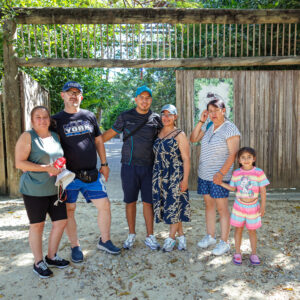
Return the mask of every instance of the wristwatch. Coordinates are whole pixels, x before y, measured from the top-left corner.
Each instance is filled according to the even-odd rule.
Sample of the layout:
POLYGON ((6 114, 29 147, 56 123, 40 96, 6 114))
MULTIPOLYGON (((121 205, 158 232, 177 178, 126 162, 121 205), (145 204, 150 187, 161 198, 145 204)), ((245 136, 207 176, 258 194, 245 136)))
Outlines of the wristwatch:
POLYGON ((107 161, 106 163, 101 163, 101 167, 104 166, 108 166, 108 165, 107 161))

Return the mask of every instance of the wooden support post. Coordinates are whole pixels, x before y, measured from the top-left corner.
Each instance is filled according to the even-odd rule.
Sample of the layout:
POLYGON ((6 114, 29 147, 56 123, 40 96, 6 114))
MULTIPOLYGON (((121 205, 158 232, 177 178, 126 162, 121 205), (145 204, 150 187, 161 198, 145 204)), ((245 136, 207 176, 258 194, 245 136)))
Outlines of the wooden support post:
POLYGON ((3 30, 3 57, 4 65, 3 88, 4 117, 5 127, 6 154, 7 182, 8 192, 10 196, 15 196, 19 195, 19 178, 20 172, 15 168, 14 155, 16 142, 21 133, 21 117, 22 113, 21 112, 20 95, 18 77, 18 68, 16 61, 15 52, 13 42, 16 38, 16 24, 10 20, 4 23, 3 30))

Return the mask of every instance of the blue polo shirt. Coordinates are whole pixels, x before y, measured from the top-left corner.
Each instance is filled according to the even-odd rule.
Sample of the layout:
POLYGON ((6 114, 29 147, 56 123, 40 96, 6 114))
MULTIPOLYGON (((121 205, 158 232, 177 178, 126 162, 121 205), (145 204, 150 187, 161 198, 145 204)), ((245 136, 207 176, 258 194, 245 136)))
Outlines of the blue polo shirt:
POLYGON ((141 114, 137 112, 135 108, 134 108, 120 114, 112 127, 112 129, 118 133, 122 132, 124 137, 134 130, 147 119, 147 123, 143 126, 131 136, 124 141, 122 149, 122 154, 121 163, 130 165, 143 166, 151 166, 154 160, 153 145, 154 141, 156 138, 160 129, 162 128, 162 124, 160 118, 158 114, 154 113, 150 110, 147 114, 141 114))

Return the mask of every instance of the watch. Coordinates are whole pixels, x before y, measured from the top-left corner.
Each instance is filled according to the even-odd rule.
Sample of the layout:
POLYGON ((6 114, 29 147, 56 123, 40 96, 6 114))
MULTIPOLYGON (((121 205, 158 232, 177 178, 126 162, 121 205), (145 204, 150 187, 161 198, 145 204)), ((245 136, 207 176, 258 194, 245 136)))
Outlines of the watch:
POLYGON ((101 163, 101 167, 104 166, 108 166, 108 165, 107 161, 106 163, 101 163))

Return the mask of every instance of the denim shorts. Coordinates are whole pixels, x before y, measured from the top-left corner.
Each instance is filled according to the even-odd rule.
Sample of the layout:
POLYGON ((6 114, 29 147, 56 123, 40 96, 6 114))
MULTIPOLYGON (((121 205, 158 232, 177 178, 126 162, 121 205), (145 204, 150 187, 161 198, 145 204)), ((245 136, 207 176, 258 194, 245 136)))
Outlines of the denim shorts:
POLYGON ((67 195, 67 203, 75 203, 77 200, 79 192, 81 192, 85 198, 87 203, 90 203, 92 199, 93 200, 97 199, 106 198, 107 196, 107 192, 100 173, 98 173, 98 179, 95 181, 90 183, 86 183, 76 178, 66 187, 65 191, 67 195))
POLYGON ((152 195, 152 174, 153 166, 136 166, 132 165, 122 164, 121 170, 121 174, 122 186, 124 194, 124 203, 132 203, 138 201, 138 196, 140 190, 141 192, 141 197, 143 202, 153 204, 152 195))
MULTIPOLYGON (((201 195, 205 195, 208 194, 213 198, 228 198, 229 194, 229 190, 226 189, 219 185, 214 184, 213 181, 210 181, 204 180, 199 177, 198 178, 198 184, 197 193, 201 195)), ((229 181, 224 181, 225 183, 229 183, 229 181)))

